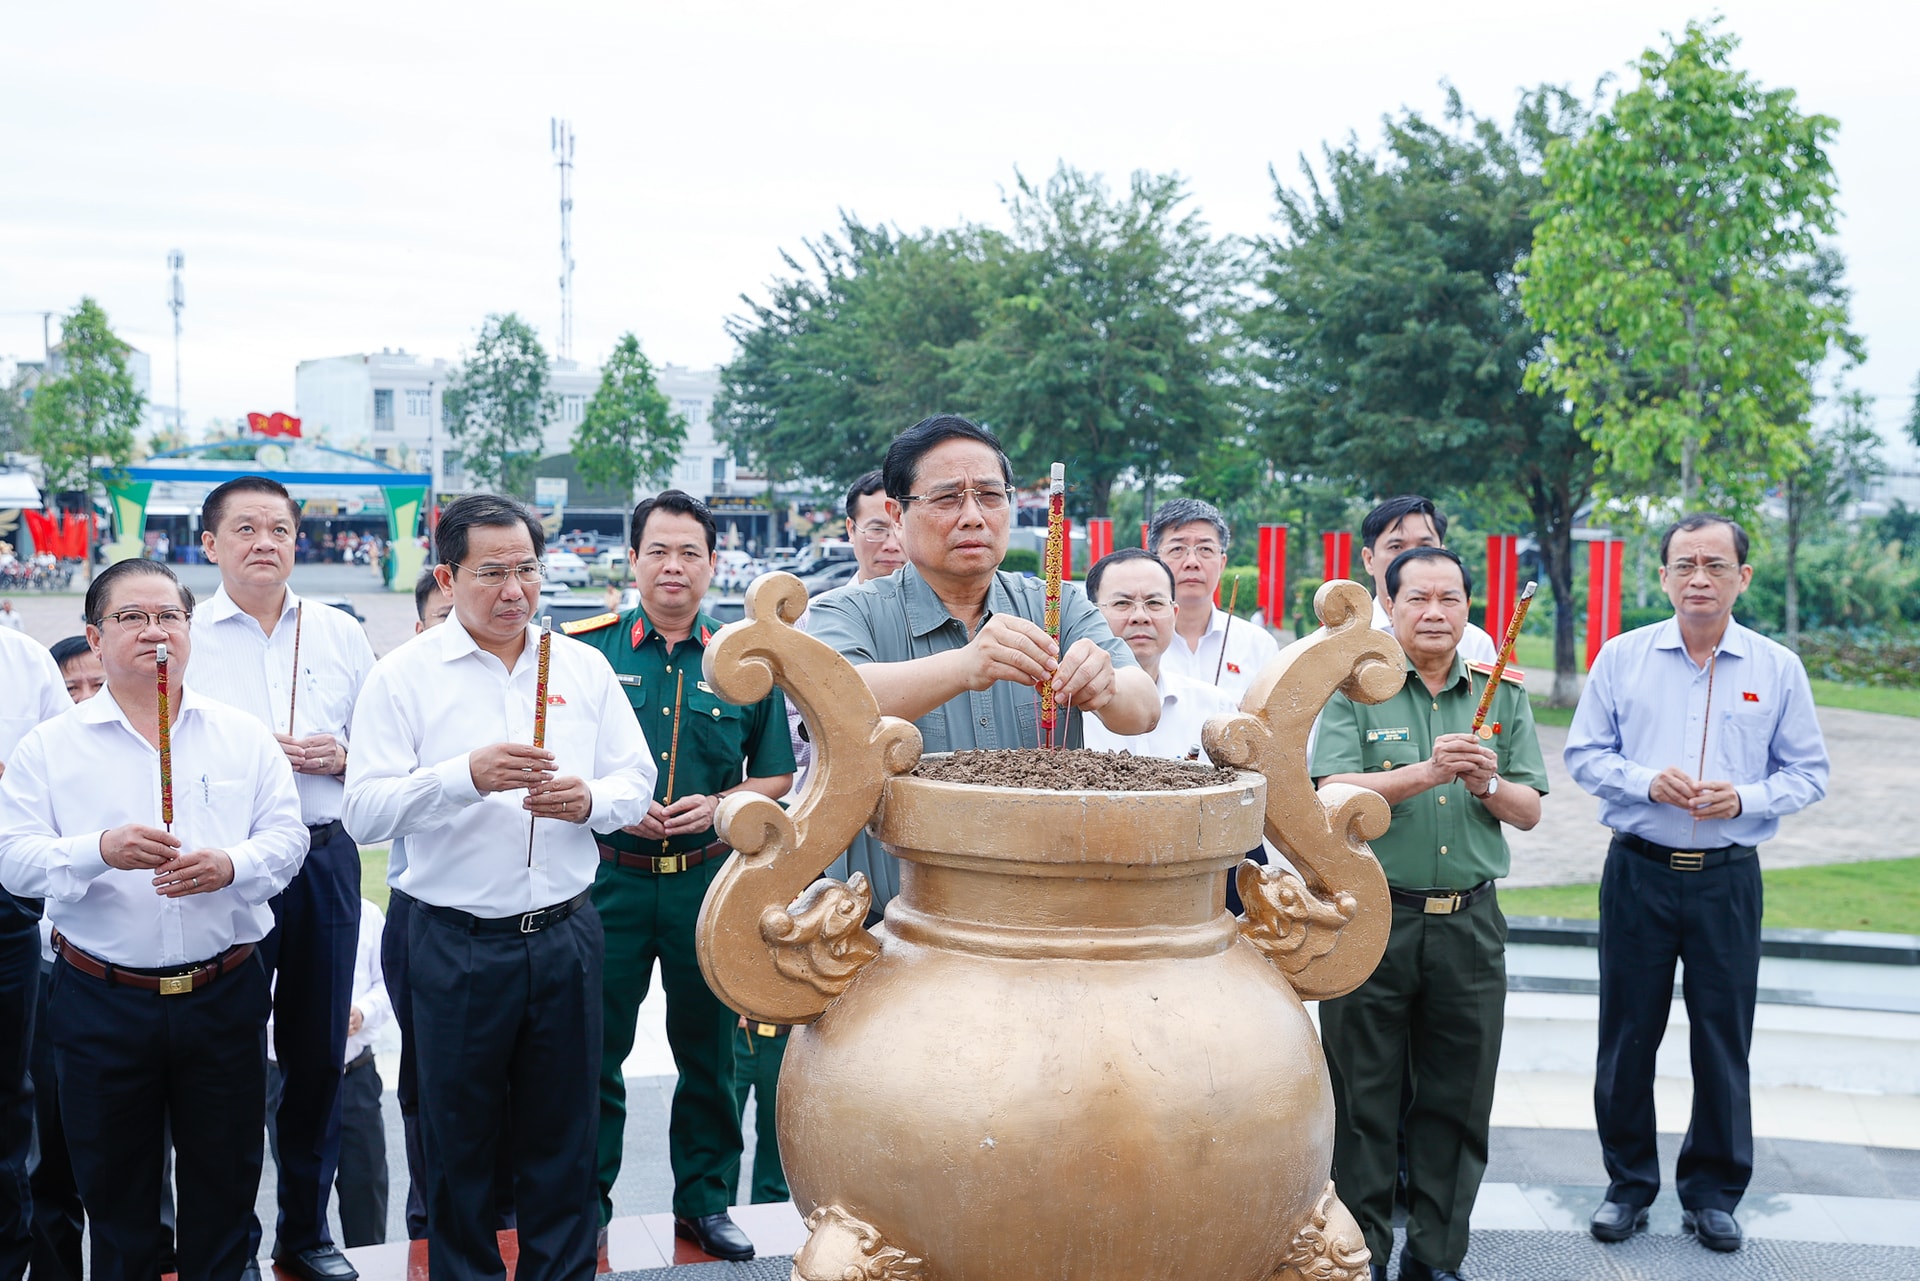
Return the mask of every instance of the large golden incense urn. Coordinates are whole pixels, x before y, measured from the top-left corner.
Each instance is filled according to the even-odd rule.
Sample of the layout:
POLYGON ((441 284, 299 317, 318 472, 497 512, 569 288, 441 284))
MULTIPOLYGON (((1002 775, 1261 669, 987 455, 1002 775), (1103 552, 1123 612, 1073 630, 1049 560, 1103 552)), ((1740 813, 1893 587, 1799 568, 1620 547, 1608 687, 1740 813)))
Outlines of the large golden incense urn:
POLYGON ((787 1179, 811 1233, 791 1273, 799 1281, 1333 1281, 1366 1276, 1369 1252, 1330 1182, 1332 1102, 1323 1053, 1302 1002, 1345 994, 1368 977, 1384 948, 1391 918, 1385 879, 1364 842, 1387 829, 1389 806, 1371 790, 1310 784, 1305 753, 1311 723, 1334 689, 1377 703, 1402 685, 1401 650, 1372 624, 1369 595, 1351 581, 1323 585, 1314 604, 1324 627, 1288 648, 1259 675, 1238 712, 1213 718, 1203 738, 1212 760, 1238 770, 1231 782, 1176 792, 1062 792, 956 784, 911 776, 922 742, 913 724, 883 715, 853 665, 793 627, 807 600, 797 579, 771 574, 749 590, 746 619, 722 630, 706 651, 705 677, 727 699, 752 702, 778 683, 806 716, 817 757, 793 810, 741 793, 721 804, 718 830, 737 851, 709 890, 699 923, 699 961, 714 992, 750 1020, 795 1025, 779 1085, 778 1124, 787 1179), (818 879, 864 825, 902 861, 900 892, 873 933, 862 928, 871 897, 865 878, 818 879), (1265 833, 1299 871, 1242 862, 1265 833), (1248 914, 1235 919, 1222 908, 1226 875, 1234 873, 1248 914))

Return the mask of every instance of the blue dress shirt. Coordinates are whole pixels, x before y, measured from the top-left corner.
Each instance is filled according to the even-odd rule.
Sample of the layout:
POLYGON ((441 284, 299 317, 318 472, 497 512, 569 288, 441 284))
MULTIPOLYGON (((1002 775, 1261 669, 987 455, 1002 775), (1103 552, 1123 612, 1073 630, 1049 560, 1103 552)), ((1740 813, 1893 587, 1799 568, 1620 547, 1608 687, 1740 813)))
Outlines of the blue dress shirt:
POLYGON ((1563 758, 1575 782, 1600 799, 1602 824, 1669 848, 1711 849, 1729 845, 1757 845, 1775 835, 1780 817, 1800 810, 1824 797, 1830 766, 1805 669, 1792 651, 1730 620, 1709 676, 1709 667, 1695 664, 1685 649, 1677 621, 1670 619, 1608 640, 1591 669, 1570 729, 1563 758), (1672 765, 1697 778, 1733 782, 1743 810, 1733 819, 1694 821, 1683 809, 1649 800, 1651 780, 1672 765))

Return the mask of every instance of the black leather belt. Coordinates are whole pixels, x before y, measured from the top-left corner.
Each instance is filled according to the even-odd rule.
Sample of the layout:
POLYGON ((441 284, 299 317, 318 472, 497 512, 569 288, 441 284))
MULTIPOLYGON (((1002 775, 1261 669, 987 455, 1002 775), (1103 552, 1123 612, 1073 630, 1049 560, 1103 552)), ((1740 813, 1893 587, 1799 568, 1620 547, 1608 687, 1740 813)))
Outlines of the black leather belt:
POLYGON ((561 923, 589 901, 590 891, 584 890, 573 898, 562 903, 505 918, 483 918, 458 909, 429 904, 414 898, 414 908, 431 916, 472 932, 532 934, 561 923))
POLYGON ((1418 909, 1426 914, 1448 915, 1463 911, 1494 892, 1495 882, 1488 880, 1467 890, 1427 889, 1412 891, 1389 887, 1390 898, 1393 903, 1418 909))
POLYGON ((1627 850, 1678 871, 1701 871, 1753 856, 1758 852, 1756 846, 1732 845, 1702 850, 1683 850, 1653 843, 1628 832, 1615 831, 1614 841, 1627 850))
POLYGON ((343 829, 341 820, 337 819, 318 825, 309 825, 310 841, 310 848, 317 848, 331 842, 343 829))
POLYGON ((658 874, 671 874, 687 870, 730 853, 731 849, 725 842, 717 840, 700 849, 682 853, 655 856, 622 851, 602 842, 595 841, 602 860, 622 867, 658 874))
POLYGON ((75 946, 56 929, 51 936, 52 947, 57 957, 80 972, 110 984, 132 987, 165 995, 188 994, 206 987, 222 976, 237 969, 256 949, 253 943, 235 944, 213 959, 193 965, 154 970, 123 967, 97 958, 75 946))

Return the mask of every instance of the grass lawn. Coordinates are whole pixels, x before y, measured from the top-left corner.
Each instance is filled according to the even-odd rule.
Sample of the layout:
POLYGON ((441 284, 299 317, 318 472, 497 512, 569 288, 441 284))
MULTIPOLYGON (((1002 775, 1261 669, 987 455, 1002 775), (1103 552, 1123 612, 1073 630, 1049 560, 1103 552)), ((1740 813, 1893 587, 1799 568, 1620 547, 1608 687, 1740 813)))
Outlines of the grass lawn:
POLYGON ((361 847, 362 877, 362 897, 376 904, 385 913, 389 900, 389 888, 387 884, 387 874, 389 847, 361 847))
MULTIPOLYGON (((1850 930, 1920 935, 1920 858, 1901 859, 1768 870, 1763 873, 1766 927, 1850 930)), ((1598 916, 1598 884, 1502 889, 1499 902, 1506 914, 1592 919, 1598 916)))

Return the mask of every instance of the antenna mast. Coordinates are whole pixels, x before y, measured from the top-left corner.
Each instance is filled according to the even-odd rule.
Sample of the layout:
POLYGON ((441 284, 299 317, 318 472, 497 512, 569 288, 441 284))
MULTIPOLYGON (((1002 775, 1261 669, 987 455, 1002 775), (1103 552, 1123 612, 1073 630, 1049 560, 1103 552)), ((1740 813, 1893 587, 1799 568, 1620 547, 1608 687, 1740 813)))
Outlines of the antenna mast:
POLYGON ((573 206, 571 188, 574 148, 574 134, 568 121, 550 118, 550 143, 560 177, 561 274, 559 279, 561 298, 561 318, 558 352, 560 359, 571 359, 573 321, 572 312, 572 273, 575 265, 571 255, 571 213, 573 206))
POLYGON ((174 425, 176 435, 184 440, 184 433, 181 382, 181 314, 184 308, 184 292, 180 273, 185 265, 182 251, 175 249, 168 252, 167 262, 172 275, 168 306, 173 316, 175 380, 174 425))

